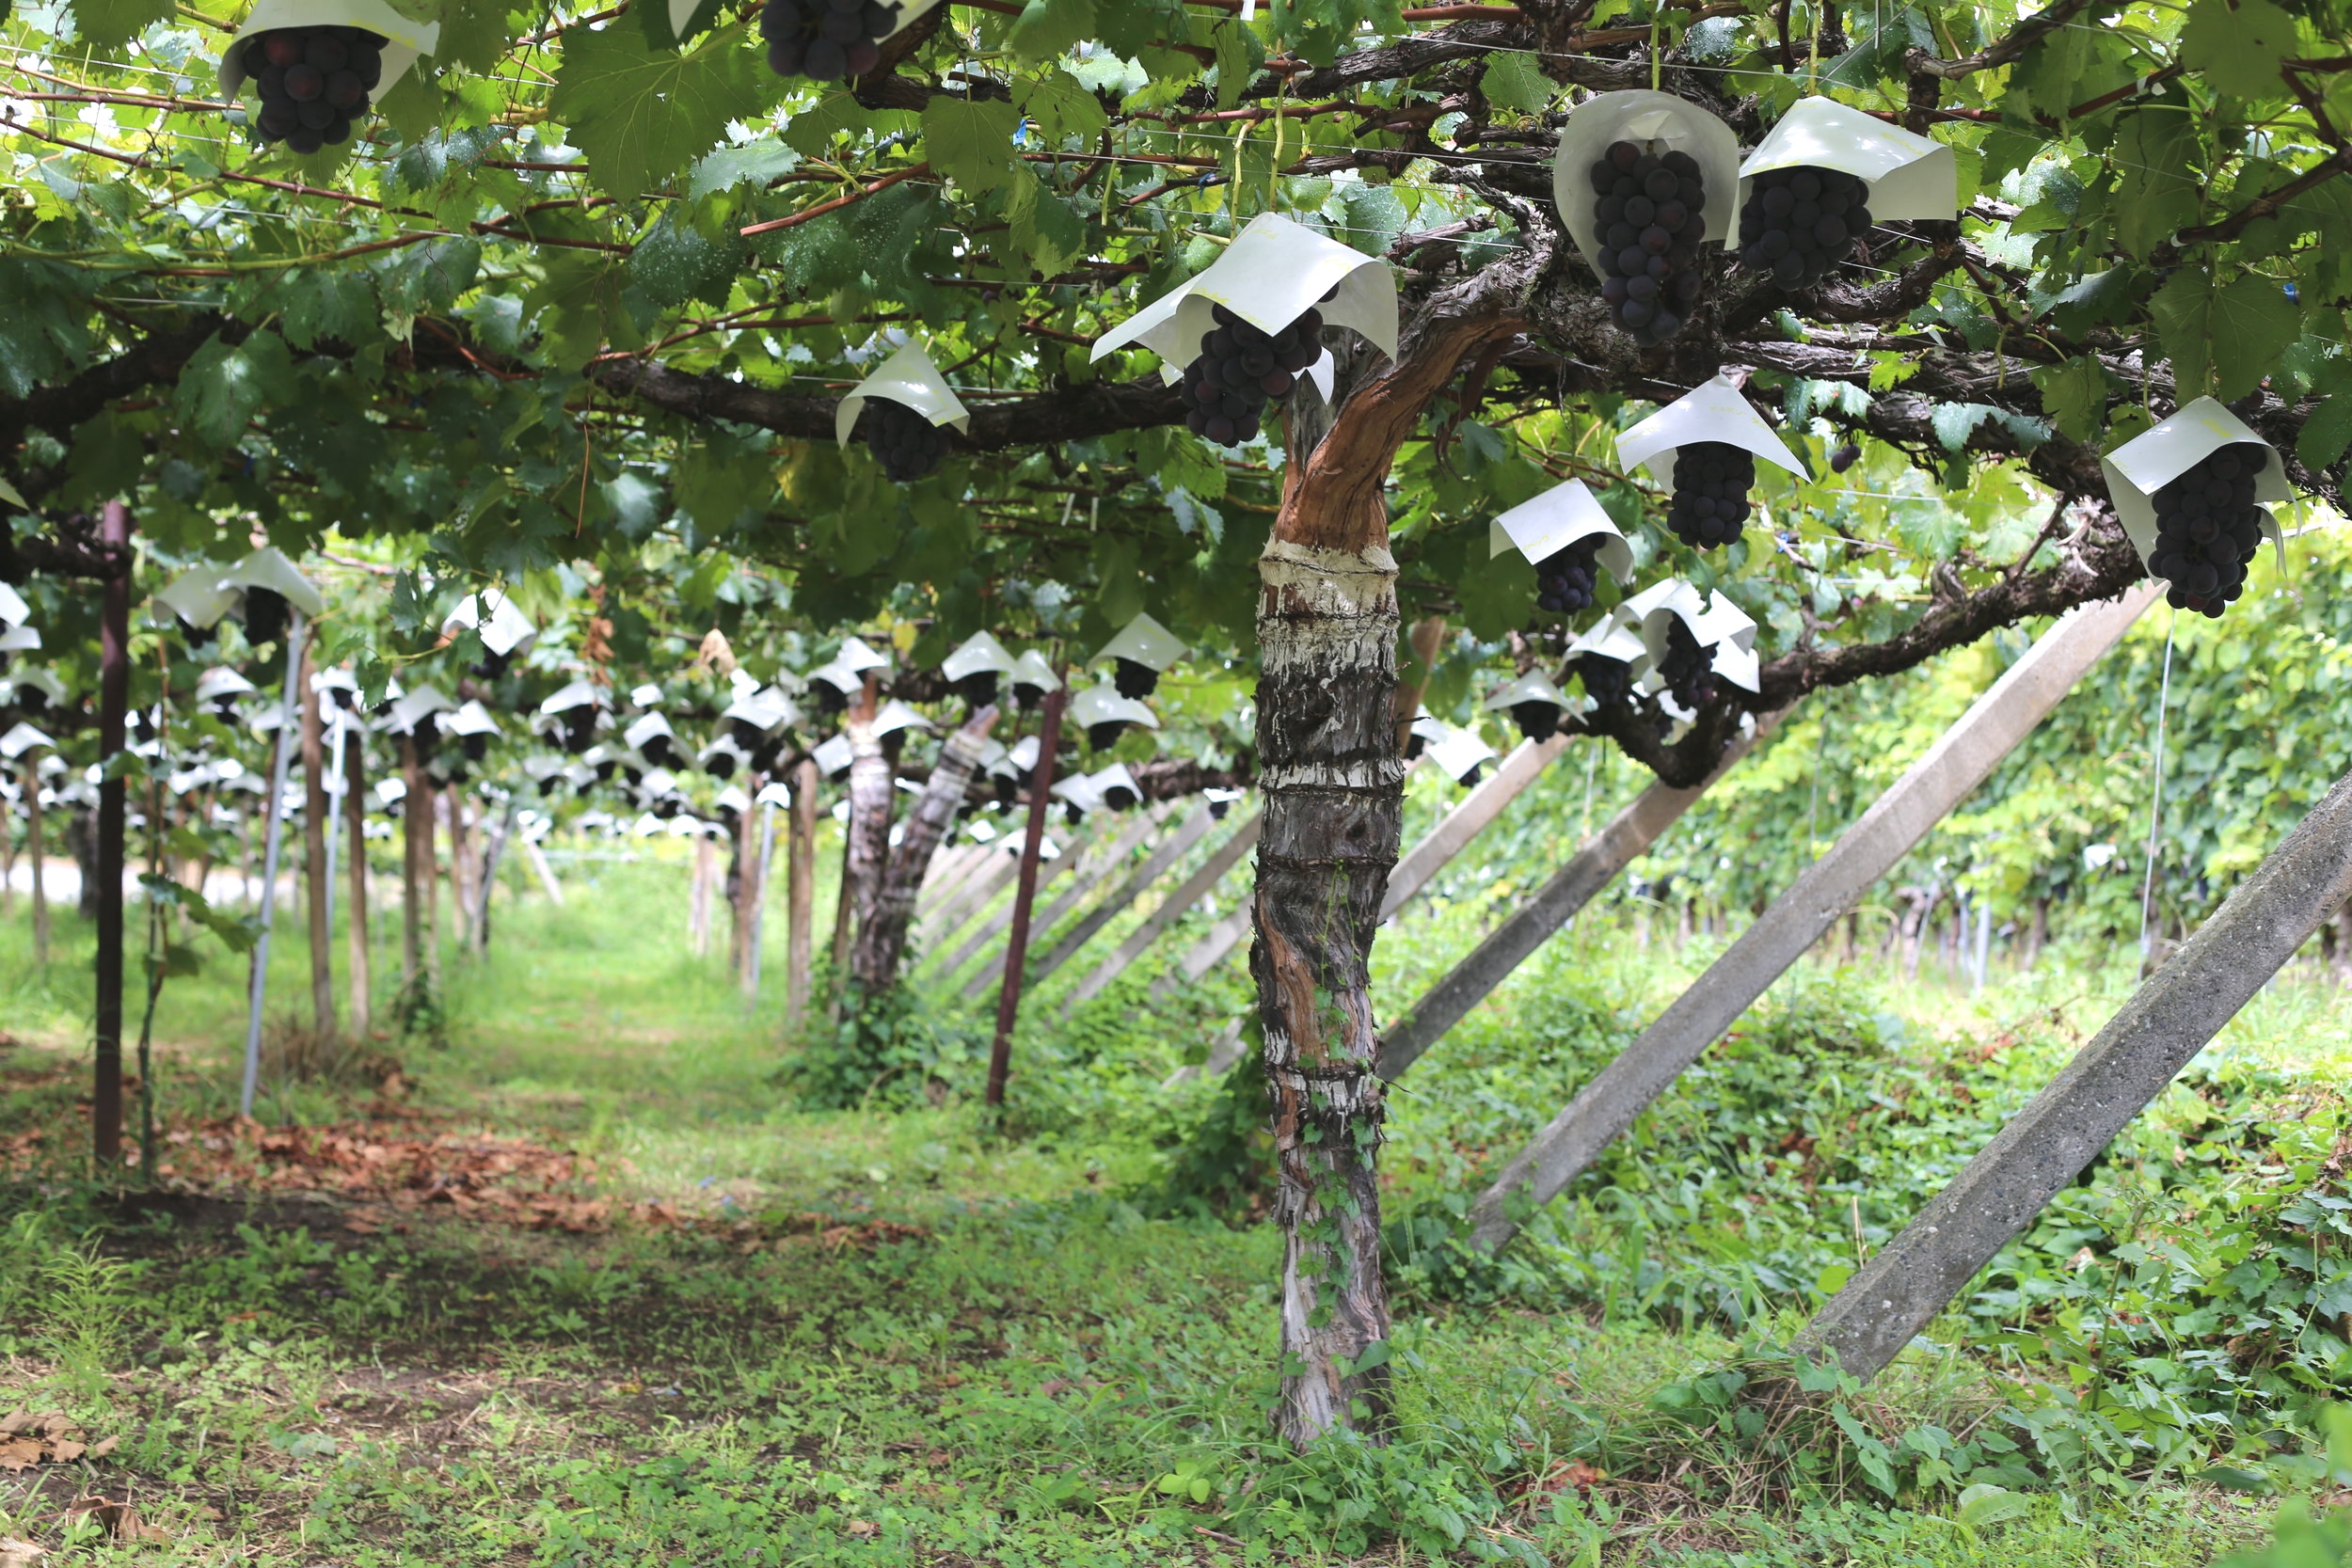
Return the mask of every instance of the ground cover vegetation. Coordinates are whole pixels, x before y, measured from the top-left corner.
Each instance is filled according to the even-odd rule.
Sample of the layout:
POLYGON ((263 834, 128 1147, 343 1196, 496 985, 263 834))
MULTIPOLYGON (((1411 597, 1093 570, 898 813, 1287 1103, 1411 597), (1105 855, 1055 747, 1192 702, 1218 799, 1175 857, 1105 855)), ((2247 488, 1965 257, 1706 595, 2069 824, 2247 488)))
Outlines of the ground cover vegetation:
MULTIPOLYGON (((405 1313, 444 1339, 487 1332, 505 1259, 447 1260, 501 1227, 843 1390, 829 1442, 532 1490, 532 1550, 596 1553, 628 1512, 647 1552, 1969 1551, 2030 1516, 2089 1551, 2157 1528, 2117 1500, 2160 1487, 2183 1552, 2243 1532, 2212 1487, 2325 1494, 2344 1462, 2341 1121, 2326 1075, 2203 1058, 2023 1228, 1885 1379, 1866 1385, 1796 1326, 1870 1280, 2078 1044, 2153 1008, 2137 1062, 2326 924, 2342 547, 2302 536, 2337 516, 2351 426, 2343 313, 2349 18, 2333 0, 1999 1, 1862 13, 1822 0, 72 0, 0 9, 0 645, 12 861, 48 814, 88 894, 64 927, 34 910, 23 1034, 54 1051, 81 1018, 59 953, 92 936, 89 1143, 37 1124, 10 1136, 34 1195, 9 1243, 54 1294, 144 1313, 140 1343, 334 1272, 337 1304, 289 1323, 322 1368, 405 1313), (1572 1163, 1562 1203, 1510 1184, 1633 1053, 1667 996, 2020 658, 2166 587, 2162 644, 2136 630, 2100 678, 2117 684, 2013 746, 1816 956, 1872 984, 1793 984, 1572 1163), (469 1117, 521 1013, 679 1005, 721 1122, 893 1148, 924 1131, 920 1202, 704 1202, 596 1149, 677 1105, 469 1117), (850 1412, 967 1382, 1118 1276, 1139 1332, 1057 1350, 1101 1454, 984 1513, 885 1518, 854 1488, 824 1499, 850 1412), (1427 1078, 1380 1071, 1382 1023, 1577 848, 1597 810, 1727 781, 1546 953, 1575 955, 1534 1014, 1509 997, 1435 1045, 1427 1078), (624 911, 672 851, 691 863, 688 968, 644 975, 600 911, 528 912, 490 890, 582 843, 614 862, 624 911), (1596 1418, 1559 1379, 1470 1402, 1451 1384, 1514 1323, 1585 1321, 1659 1380, 1596 1418), (1148 917, 1095 895, 1188 816, 1249 795, 1246 889, 1204 885, 1148 917), (1462 865, 1399 863, 1491 763, 1499 790, 1532 769, 1474 732, 1506 711, 1530 746, 1575 743, 1564 769, 1462 865), (726 927, 735 993, 756 996, 774 834, 786 862, 781 1029, 732 1017, 699 968, 726 927), (260 1030, 213 1106, 247 950, 311 1005, 301 1027, 260 1030), (273 929, 213 871, 301 840, 301 904, 273 929), (1963 972, 2024 1010, 1952 1022, 1892 980, 1963 972), (1183 963, 1064 963, 1096 938, 1184 942, 1183 963), (318 1228, 268 1209, 330 1184, 352 1210, 318 1228), (371 896, 367 843, 391 825, 399 899, 371 896), (198 1099, 160 1102, 159 1019, 198 1099), (1399 896, 1431 939, 1382 951, 1399 896)), ((27 1307, 44 1398, 7 1437, 27 1468, 105 1459, 103 1312, 27 1307)), ((2282 1515, 2276 1552, 2324 1554, 2337 1524, 2282 1515)), ((959 1451, 990 1456, 1059 1418, 1041 1406, 959 1451)), ((147 1530, 119 1499, 77 1512, 82 1535, 147 1530)))

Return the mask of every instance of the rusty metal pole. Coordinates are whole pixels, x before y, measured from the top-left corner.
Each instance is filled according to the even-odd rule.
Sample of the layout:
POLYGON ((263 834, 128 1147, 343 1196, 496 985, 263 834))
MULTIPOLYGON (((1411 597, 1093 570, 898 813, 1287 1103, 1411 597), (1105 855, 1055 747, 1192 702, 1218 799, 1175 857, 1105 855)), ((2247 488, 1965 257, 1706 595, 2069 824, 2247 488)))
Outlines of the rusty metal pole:
POLYGON ((1067 687, 1065 682, 1044 697, 1038 762, 1031 775, 1029 809, 1001 989, 984 1101, 992 1108, 1002 1105, 1008 1075, 1011 1036, 1017 1017, 1028 943, 1031 911, 1038 882, 1041 842, 1051 803, 1050 795, 1067 687))
POLYGON ((123 1006, 123 878, 125 848, 126 785, 113 763, 125 748, 131 585, 130 513, 125 502, 106 502, 101 522, 100 540, 116 558, 116 570, 103 580, 101 609, 100 753, 104 768, 100 789, 94 909, 97 916, 96 996, 94 1018, 93 1156, 102 1168, 119 1163, 122 1122, 121 1045, 123 1006))

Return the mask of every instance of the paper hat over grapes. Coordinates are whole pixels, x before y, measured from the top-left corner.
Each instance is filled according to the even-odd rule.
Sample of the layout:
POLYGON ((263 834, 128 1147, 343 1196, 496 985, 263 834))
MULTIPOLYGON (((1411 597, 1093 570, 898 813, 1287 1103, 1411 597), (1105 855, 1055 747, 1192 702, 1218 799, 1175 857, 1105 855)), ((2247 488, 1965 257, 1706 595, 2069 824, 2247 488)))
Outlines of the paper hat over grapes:
POLYGON ((836 735, 815 747, 810 753, 811 759, 826 776, 835 775, 848 768, 854 760, 854 749, 849 738, 842 735, 836 735))
MULTIPOLYGON (((1214 324, 1213 309, 1219 304, 1269 334, 1279 333, 1311 307, 1318 309, 1326 325, 1352 327, 1391 358, 1397 354, 1398 318, 1395 281, 1388 263, 1274 213, 1263 213, 1247 225, 1213 264, 1099 338, 1089 357, 1094 360, 1131 343, 1140 343, 1161 356, 1164 379, 1173 385, 1214 324)), ((1327 400, 1331 391, 1328 356, 1308 372, 1327 400)))
POLYGON ((1589 656, 1616 660, 1639 671, 1648 661, 1647 648, 1639 636, 1613 613, 1573 641, 1564 652, 1568 662, 1589 656))
POLYGON ((540 715, 554 716, 584 705, 600 706, 605 705, 600 689, 590 680, 582 679, 571 682, 546 699, 538 707, 540 715))
POLYGON ((1087 776, 1104 803, 1115 810, 1121 810, 1140 802, 1143 789, 1124 763, 1115 762, 1087 776), (1115 798, 1122 791, 1128 798, 1124 806, 1115 798))
POLYGON ((892 699, 883 704, 873 721, 873 732, 879 737, 908 728, 933 729, 933 723, 902 701, 892 699))
POLYGON ((26 703, 28 691, 50 704, 64 704, 70 693, 63 681, 52 670, 30 668, 19 672, 4 684, 8 695, 8 700, 22 704, 26 703))
POLYGON ((788 695, 771 687, 759 689, 737 697, 720 715, 723 721, 744 725, 760 732, 771 732, 795 722, 800 715, 788 695))
POLYGON ((888 668, 889 659, 858 637, 850 636, 843 641, 831 662, 862 674, 865 671, 888 668))
POLYGON ((859 413, 868 398, 884 398, 910 407, 936 425, 951 425, 960 431, 969 431, 970 415, 921 344, 911 341, 902 345, 841 399, 835 417, 837 445, 847 445, 859 413))
POLYGON ((488 590, 467 594, 442 622, 440 629, 445 636, 469 626, 475 629, 485 648, 493 655, 505 656, 516 652, 536 638, 537 628, 514 605, 506 594, 501 590, 488 590))
POLYGON ((24 624, 31 615, 30 608, 12 587, 0 581, 0 626, 14 626, 24 624))
POLYGON ((1099 724, 1124 721, 1155 730, 1161 726, 1157 716, 1142 702, 1121 696, 1113 686, 1106 683, 1086 689, 1072 700, 1069 712, 1072 721, 1080 727, 1090 728, 1099 724))
POLYGON ((1649 670, 1654 673, 1665 658, 1668 622, 1680 620, 1700 647, 1713 649, 1712 669, 1726 679, 1751 692, 1758 689, 1758 663, 1753 652, 1756 624, 1720 592, 1708 595, 1681 579, 1666 579, 1626 600, 1613 614, 1621 624, 1637 631, 1647 653, 1649 670))
POLYGON ((1500 687, 1481 705, 1486 711, 1503 711, 1523 703, 1537 702, 1550 704, 1565 710, 1575 711, 1579 705, 1565 694, 1555 683, 1539 672, 1531 671, 1500 687))
POLYGON ((1634 425, 1617 436, 1617 454, 1622 467, 1645 467, 1660 483, 1673 483, 1674 454, 1680 447, 1701 442, 1716 442, 1737 446, 1800 477, 1806 477, 1804 467, 1778 435, 1760 417, 1728 378, 1718 375, 1634 425))
POLYGON ((1530 563, 1538 563, 1581 540, 1597 535, 1607 535, 1594 556, 1623 584, 1633 573, 1632 553, 1620 530, 1581 480, 1570 480, 1499 515, 1490 524, 1490 560, 1516 546, 1530 563))
POLYGON ((1009 673, 1009 684, 1018 687, 1029 687, 1048 693, 1060 689, 1062 683, 1041 653, 1032 650, 1021 655, 1014 662, 1009 673))
POLYGON ((388 716, 387 726, 393 734, 412 733, 424 720, 436 714, 453 710, 456 705, 445 694, 431 687, 423 687, 405 694, 393 704, 388 716))
POLYGON ((773 780, 762 786, 755 799, 755 804, 788 808, 793 801, 788 784, 780 780, 773 780))
POLYGON ((1008 649, 989 632, 981 631, 967 639, 946 657, 941 666, 942 673, 952 682, 985 673, 993 673, 1001 676, 1009 674, 1015 667, 1015 660, 1008 649))
POLYGON ((1000 771, 1014 777, 1025 776, 1036 767, 1041 748, 1040 738, 1037 735, 1024 736, 1000 760, 1000 765, 992 765, 992 771, 1000 771))
POLYGON ((1437 733, 1428 735, 1424 755, 1447 776, 1459 781, 1475 768, 1499 755, 1476 731, 1458 728, 1432 721, 1437 733))
POLYGON ((4 633, 0 633, 0 655, 37 651, 43 646, 42 640, 38 629, 28 625, 21 625, 9 628, 4 633))
POLYGON ((253 692, 257 688, 231 666, 220 665, 207 668, 198 678, 197 696, 199 701, 209 703, 253 692))
POLYGON ((501 726, 479 700, 469 700, 457 709, 445 727, 450 735, 461 736, 472 735, 497 735, 501 733, 501 726))
POLYGON ((1957 161, 1951 148, 1822 96, 1801 99, 1763 138, 1739 168, 1740 181, 1769 170, 1804 166, 1834 168, 1858 177, 1869 183, 1868 206, 1875 219, 1954 221, 1959 212, 1957 161))
POLYGON ((1048 792, 1049 796, 1062 800, 1083 813, 1089 813, 1104 806, 1104 791, 1091 774, 1077 773, 1064 776, 1054 783, 1048 792))
POLYGON ((154 593, 153 598, 191 626, 202 631, 213 626, 234 607, 238 597, 234 591, 222 586, 221 579, 226 568, 217 563, 204 563, 188 570, 154 593))
POLYGON ((13 762, 28 751, 38 748, 55 748, 55 741, 49 736, 27 722, 18 721, 0 739, 0 757, 13 762))
POLYGON ((1597 94, 1574 108, 1560 132, 1553 177, 1554 207, 1596 277, 1606 277, 1600 266, 1601 244, 1590 182, 1592 167, 1614 142, 1629 141, 1647 150, 1685 152, 1698 164, 1704 194, 1705 244, 1721 244, 1736 228, 1740 151, 1734 132, 1719 119, 1688 101, 1661 92, 1641 89, 1597 94))
POLYGON ((1120 657, 1162 673, 1185 655, 1185 645, 1163 626, 1147 613, 1139 613, 1112 639, 1094 654, 1089 664, 1095 665, 1120 657))
POLYGON ((412 22, 380 0, 260 0, 222 54, 217 74, 224 98, 234 99, 247 77, 244 65, 244 40, 257 34, 282 28, 337 25, 359 27, 383 38, 380 78, 371 96, 378 103, 421 55, 432 54, 437 44, 439 24, 412 22))
MULTIPOLYGON (((2295 501, 2280 455, 2230 409, 2211 397, 2200 397, 2101 459, 2114 509, 2145 565, 2155 550, 2157 527, 2153 499, 2156 492, 2224 446, 2248 442, 2265 447, 2271 455, 2254 480, 2255 502, 2266 508, 2295 501)), ((2262 527, 2284 564, 2282 538, 2276 522, 2265 510, 2262 527)))
POLYGON ((632 750, 642 751, 650 741, 675 739, 674 732, 664 715, 656 712, 642 715, 628 725, 623 735, 624 744, 632 750))

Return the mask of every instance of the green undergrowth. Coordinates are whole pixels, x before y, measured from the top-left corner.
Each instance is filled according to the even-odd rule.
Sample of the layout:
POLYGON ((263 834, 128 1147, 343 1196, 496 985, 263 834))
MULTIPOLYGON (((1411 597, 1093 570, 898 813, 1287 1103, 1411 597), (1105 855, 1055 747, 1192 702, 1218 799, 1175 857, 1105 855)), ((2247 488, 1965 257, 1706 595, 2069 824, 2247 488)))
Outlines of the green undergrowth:
MULTIPOLYGON (((0 1195, 0 1405, 62 1409, 114 1454, 0 1479, 0 1530, 75 1553, 63 1505, 88 1489, 126 1496, 178 1539, 147 1560, 856 1563, 1508 1560, 1562 1564, 2207 1564, 2243 1548, 2264 1568, 2333 1562, 2325 1504, 2352 1476, 2328 1402, 2351 1383, 2344 1047, 2332 991, 2281 982, 1887 1373, 1866 1388, 1788 1360, 1792 1333, 2105 1020, 2127 980, 2078 966, 2001 981, 1981 996, 1813 968, 1789 978, 1497 1262, 1469 1263, 1451 1243, 1466 1196, 1710 955, 1640 947, 1611 919, 1560 938, 1395 1086, 1385 1162, 1400 1411, 1392 1439, 1284 1453, 1266 1441, 1279 1241, 1264 1226, 1266 1141, 1250 1069, 1164 1086, 1240 1007, 1240 965, 1159 994, 1136 973, 1078 1007, 1049 985, 1014 1038, 1012 1093, 1001 1117, 977 1106, 987 1039, 928 991, 897 1020, 909 1059, 878 1085, 824 1054, 825 1022, 783 1047, 777 981, 755 1006, 684 946, 684 866, 659 860, 575 870, 568 906, 504 905, 488 964, 444 958, 447 1045, 387 1037, 409 1085, 398 1114, 580 1149, 623 1217, 597 1235, 523 1230, 419 1210, 395 1229, 348 1230, 332 1205, 124 1209, 56 1167, 0 1195), (2320 1498, 2321 1522, 2266 1531, 2281 1499, 2320 1498)), ((22 918, 0 924, 1 1130, 72 1119, 83 1011, 58 979, 87 949, 70 915, 47 982, 26 978, 22 918)), ((239 970, 221 958, 166 992, 157 1091, 167 1129, 218 1116, 233 1088, 239 970)), ((1438 902, 1381 945, 1383 994, 1406 994, 1475 939, 1481 910, 1438 902)), ((264 1120, 389 1116, 368 1084, 272 1081, 264 1120)))

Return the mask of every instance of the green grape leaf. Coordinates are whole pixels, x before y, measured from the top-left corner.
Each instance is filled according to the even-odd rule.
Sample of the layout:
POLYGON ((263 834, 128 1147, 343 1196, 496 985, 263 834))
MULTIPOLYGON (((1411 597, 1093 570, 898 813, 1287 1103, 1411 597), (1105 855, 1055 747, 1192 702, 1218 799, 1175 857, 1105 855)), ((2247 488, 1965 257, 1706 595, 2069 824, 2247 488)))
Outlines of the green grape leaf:
POLYGON ((1085 220, 1039 179, 1025 168, 1018 172, 1004 202, 1012 242, 1028 256, 1032 269, 1044 277, 1057 277, 1087 253, 1087 226, 1085 220))
POLYGON ((690 179, 688 194, 696 200, 742 183, 760 187, 799 166, 802 155, 781 141, 763 139, 734 147, 721 148, 697 163, 690 179))
POLYGON ((266 405, 294 404, 296 388, 291 355, 282 338, 272 332, 253 332, 239 345, 231 346, 218 333, 205 342, 183 368, 175 398, 176 407, 186 427, 214 447, 230 447, 244 433, 249 420, 266 405))
POLYGON ((650 232, 636 245, 629 261, 630 279, 654 302, 667 309, 697 295, 716 307, 723 306, 729 283, 735 275, 737 259, 733 252, 704 236, 688 223, 672 221, 675 214, 665 212, 650 232))
POLYGON ((2217 286, 2212 275, 2199 268, 2183 267, 2152 297, 2150 304, 2167 356, 2172 361, 2181 402, 2212 389, 2224 400, 2243 395, 2258 384, 2279 357, 2300 336, 2300 311, 2276 280, 2249 274, 2225 286, 2217 286))
POLYGON ((1041 77, 1015 82, 1014 98, 1023 114, 1035 120, 1041 134, 1049 145, 1056 145, 1072 136, 1089 143, 1108 125, 1108 118, 1099 100, 1072 76, 1056 70, 1041 77))
POLYGON ((1538 114, 1548 108, 1560 87, 1538 70, 1533 55, 1519 53, 1501 53, 1489 57, 1482 81, 1483 91, 1491 104, 1523 114, 1538 114))
POLYGON ((2058 431, 2073 440, 2085 443, 2096 436, 2107 399, 2106 374, 2096 359, 2083 356, 2056 366, 2035 367, 2030 376, 2042 394, 2042 406, 2058 431))
POLYGON ((2188 69, 2200 71, 2216 90, 2240 98, 2283 97, 2286 89, 2279 70, 2282 59, 2296 51, 2296 31, 2293 17, 2267 0, 2194 0, 2180 36, 2180 56, 2188 69))
POLYGON ((2117 170, 2116 230, 2119 241, 2133 257, 2144 260, 2179 229, 2197 219, 2201 180, 2191 162, 2199 150, 2195 125, 2184 104, 2159 103, 2139 109, 2122 121, 2112 149, 2117 170))
POLYGON ((756 51, 745 46, 739 27, 722 28, 687 55, 649 54, 638 30, 611 25, 600 32, 580 27, 566 34, 549 107, 586 153, 603 189, 634 194, 666 186, 723 138, 729 121, 755 119, 779 86, 756 51))
POLYGON ((151 25, 174 16, 174 0, 73 0, 72 12, 76 33, 82 40, 106 52, 118 51, 151 25))
POLYGON ((1021 14, 1012 21, 1006 39, 1015 57, 1025 64, 1057 58, 1078 43, 1093 38, 1096 25, 1096 0, 1028 0, 1021 14))
POLYGON ((2321 399, 2297 435, 2296 452, 2307 467, 2316 470, 2333 466, 2352 444, 2352 361, 2330 359, 2313 379, 2321 399))
POLYGON ((932 166, 972 195, 1014 184, 1015 169, 1011 166, 1013 136, 1021 117, 1013 104, 999 101, 971 101, 935 93, 922 111, 924 151, 932 166))

